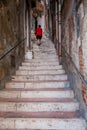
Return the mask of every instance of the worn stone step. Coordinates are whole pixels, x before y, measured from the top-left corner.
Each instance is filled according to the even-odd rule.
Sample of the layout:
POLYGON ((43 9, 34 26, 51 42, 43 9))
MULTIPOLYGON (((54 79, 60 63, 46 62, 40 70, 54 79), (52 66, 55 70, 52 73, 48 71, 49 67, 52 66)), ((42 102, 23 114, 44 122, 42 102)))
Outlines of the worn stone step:
POLYGON ((31 89, 40 88, 65 88, 70 87, 70 85, 69 81, 62 81, 60 82, 56 81, 52 82, 54 81, 50 82, 52 81, 48 82, 49 81, 45 82, 44 81, 42 82, 12 82, 14 81, 7 83, 5 85, 6 88, 33 88, 31 89))
POLYGON ((43 58, 41 57, 47 58, 45 57, 50 58, 57 58, 58 60, 58 54, 57 56, 56 52, 52 52, 52 54, 49 50, 49 52, 42 53, 44 52, 37 51, 32 54, 36 57, 38 57, 43 58))
POLYGON ((71 98, 9 98, 5 97, 7 98, 3 97, 5 98, 0 98, 0 102, 21 102, 19 103, 24 102, 29 102, 27 103, 32 102, 46 102, 44 103, 51 102, 72 102, 77 101, 75 99, 71 98))
POLYGON ((43 57, 39 56, 34 56, 34 59, 37 60, 41 60, 42 58, 43 62, 45 60, 49 61, 53 61, 56 60, 54 61, 58 61, 58 57, 56 56, 41 56, 43 57), (53 59, 54 59, 54 60, 53 60, 53 59))
POLYGON ((1 117, 6 118, 64 118, 62 119, 67 118, 73 118, 80 117, 79 113, 77 112, 0 112, 0 119, 1 117))
MULTIPOLYGON (((45 50, 42 49, 42 51, 36 50, 37 48, 32 48, 35 50, 34 53, 35 54, 46 54, 51 55, 49 54, 57 55, 55 49, 54 48, 49 50, 49 48, 45 48, 47 49, 45 50), (50 50, 51 50, 51 51, 50 52, 50 50)), ((38 49, 39 49, 40 48, 38 48, 38 49)))
POLYGON ((53 46, 49 47, 51 46, 44 46, 40 47, 42 46, 34 48, 33 47, 34 52, 38 52, 42 53, 40 52, 45 53, 45 52, 48 53, 50 52, 51 53, 55 52, 55 50, 53 46))
POLYGON ((6 129, 10 130, 14 129, 21 130, 25 129, 29 130, 27 129, 31 130, 30 129, 36 130, 40 129, 38 130, 78 130, 76 129, 81 130, 86 130, 86 123, 84 119, 74 118, 70 119, 66 118, 65 119, 55 118, 57 119, 53 118, 48 119, 50 118, 26 118, 28 119, 24 118, 0 118, 0 128, 1 130, 5 129, 6 130, 6 129))
POLYGON ((40 75, 47 74, 65 74, 65 70, 60 69, 58 70, 54 69, 56 70, 49 70, 51 69, 47 70, 30 70, 29 68, 25 69, 23 68, 19 68, 21 69, 16 71, 16 75, 31 75, 40 74, 40 75))
POLYGON ((48 59, 46 58, 50 59, 55 58, 53 59, 58 59, 58 56, 55 54, 49 54, 45 53, 47 54, 40 53, 36 54, 38 53, 34 53, 34 56, 40 59, 43 58, 44 59, 48 59))
MULTIPOLYGON (((28 59, 28 61, 37 62, 37 61, 40 62, 50 62, 48 61, 53 62, 59 62, 58 58, 45 58, 41 57, 43 58, 38 58, 28 59)), ((27 60, 26 58, 25 61, 27 60)))
POLYGON ((35 48, 34 47, 34 52, 41 53, 55 53, 56 52, 54 48, 54 47, 49 48, 51 47, 43 47, 37 48, 39 47, 35 48))
POLYGON ((79 110, 79 106, 78 102, 57 102, 59 103, 55 102, 57 103, 53 102, 51 103, 47 102, 49 103, 39 102, 33 102, 35 103, 29 102, 31 103, 25 102, 27 103, 23 102, 19 103, 20 102, 0 102, 0 111, 5 112, 43 112, 43 111, 47 112, 51 112, 64 111, 62 112, 66 111, 69 112, 67 111, 71 112, 79 110))
POLYGON ((37 75, 38 76, 34 75, 30 75, 26 76, 28 75, 24 76, 20 76, 16 75, 17 76, 12 76, 12 80, 15 81, 33 81, 37 80, 35 81, 40 80, 40 81, 43 80, 52 80, 50 81, 55 80, 67 80, 67 78, 68 80, 67 75, 60 75, 62 76, 58 75, 52 75, 54 76, 50 75, 39 75, 41 76, 37 75))
POLYGON ((54 62, 54 63, 58 62, 59 63, 58 59, 45 59, 41 58, 43 59, 31 59, 29 60, 25 59, 24 62, 28 62, 37 63, 42 63, 40 62, 45 63, 43 62, 47 63, 50 62, 50 63, 54 62))
POLYGON ((52 87, 54 88, 6 88, 0 91, 68 91, 72 89, 69 87, 56 88, 52 87))
POLYGON ((1 90, 0 93, 0 98, 74 98, 74 94, 72 90, 68 90, 62 91, 64 90, 60 91, 28 91, 30 90, 25 91, 21 91, 17 90, 19 91, 12 90, 14 91, 10 90, 1 90))
POLYGON ((49 55, 47 56, 52 55, 56 55, 57 57, 56 51, 55 50, 51 51, 44 51, 42 48, 42 51, 34 51, 34 54, 37 55, 41 54, 42 55, 49 55))
POLYGON ((36 47, 34 53, 35 54, 42 54, 46 55, 44 54, 51 55, 49 54, 53 55, 57 55, 55 49, 53 47, 52 49, 46 48, 46 50, 42 49, 40 52, 40 50, 36 50, 36 47), (51 51, 50 52, 50 50, 51 50, 51 51))
POLYGON ((40 53, 40 51, 34 51, 35 56, 36 55, 40 55, 38 56, 42 55, 46 55, 51 56, 49 55, 57 56, 58 57, 55 50, 51 51, 43 51, 43 49, 40 53))
POLYGON ((35 59, 41 60, 40 59, 46 60, 44 59, 48 60, 46 59, 50 60, 53 59, 58 60, 58 56, 54 55, 48 55, 50 56, 46 55, 41 55, 40 53, 40 56, 35 54, 34 56, 34 60, 35 59))
POLYGON ((53 66, 53 65, 40 66, 37 65, 37 66, 33 64, 34 65, 30 65, 26 64, 24 65, 24 64, 18 68, 22 67, 25 68, 30 68, 32 70, 33 69, 37 69, 42 70, 42 69, 44 70, 47 69, 45 70, 50 69, 63 69, 62 66, 62 65, 53 66))
POLYGON ((57 58, 58 60, 58 54, 57 56, 56 52, 52 52, 52 53, 49 51, 44 53, 41 51, 34 51, 33 55, 34 53, 34 56, 42 58, 42 57, 47 58, 57 58))
POLYGON ((57 70, 62 69, 62 66, 19 66, 19 69, 23 69, 27 70, 25 69, 34 70, 51 70, 52 69, 53 70, 57 70))
POLYGON ((55 54, 48 54, 38 53, 34 53, 34 55, 35 57, 40 59, 41 58, 46 59, 44 58, 52 59, 53 58, 58 59, 58 56, 55 54))
POLYGON ((23 62, 22 65, 35 66, 56 66, 60 64, 57 62, 32 62, 34 63, 27 61, 25 62, 23 62))
POLYGON ((58 58, 58 55, 54 52, 51 53, 50 51, 48 52, 44 52, 46 53, 40 52, 36 52, 32 53, 36 56, 37 56, 41 58, 41 57, 48 58, 46 57, 54 58, 58 58))

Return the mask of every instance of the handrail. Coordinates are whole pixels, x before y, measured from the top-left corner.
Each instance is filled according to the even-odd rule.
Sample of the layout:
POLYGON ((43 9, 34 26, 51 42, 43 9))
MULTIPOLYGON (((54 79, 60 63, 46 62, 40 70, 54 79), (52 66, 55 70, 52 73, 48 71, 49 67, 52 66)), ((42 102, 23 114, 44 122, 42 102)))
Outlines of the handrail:
POLYGON ((0 60, 1 60, 9 53, 18 46, 24 41, 25 41, 26 38, 22 39, 21 41, 17 42, 17 44, 9 50, 2 56, 1 55, 0 60))
POLYGON ((63 45, 62 44, 62 48, 65 53, 66 53, 72 64, 77 72, 79 76, 79 77, 82 81, 86 87, 87 89, 87 82, 86 81, 76 66, 73 60, 72 59, 72 58, 65 49, 63 45))

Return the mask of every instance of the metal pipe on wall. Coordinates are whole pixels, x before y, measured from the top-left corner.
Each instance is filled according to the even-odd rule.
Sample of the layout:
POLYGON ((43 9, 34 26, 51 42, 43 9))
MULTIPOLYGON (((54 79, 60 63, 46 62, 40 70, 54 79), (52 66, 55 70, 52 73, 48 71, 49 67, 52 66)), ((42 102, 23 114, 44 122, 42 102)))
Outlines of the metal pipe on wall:
POLYGON ((56 41, 55 45, 57 53, 58 55, 58 30, 59 32, 58 27, 58 0, 54 1, 56 2, 55 6, 56 10, 55 9, 56 19, 56 41))
MULTIPOLYGON (((26 1, 24 0, 24 15, 23 13, 24 17, 23 15, 24 27, 24 38, 27 37, 26 34, 26 25, 27 25, 26 21, 27 23, 26 18, 26 1)), ((26 39, 24 42, 25 42, 25 50, 26 52, 27 43, 26 39)))
POLYGON ((32 47, 31 46, 31 0, 29 0, 29 2, 28 13, 28 17, 29 29, 29 49, 30 51, 32 47))
POLYGON ((58 15, 58 54, 60 58, 61 56, 61 43, 62 45, 61 40, 61 1, 59 0, 58 15))
POLYGON ((26 13, 27 17, 27 48, 29 48, 29 25, 28 22, 29 24, 28 20, 29 22, 28 13, 29 13, 27 9, 27 15, 26 13))
POLYGON ((24 15, 23 13, 24 17, 23 15, 24 27, 24 39, 26 36, 26 5, 25 0, 24 1, 24 15))

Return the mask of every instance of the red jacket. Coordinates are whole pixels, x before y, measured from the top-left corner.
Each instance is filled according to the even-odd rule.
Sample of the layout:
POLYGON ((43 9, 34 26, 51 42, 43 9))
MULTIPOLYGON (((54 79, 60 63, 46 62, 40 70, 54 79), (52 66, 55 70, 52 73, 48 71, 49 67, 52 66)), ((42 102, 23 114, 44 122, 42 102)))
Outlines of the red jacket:
POLYGON ((42 36, 42 28, 37 28, 36 31, 36 36, 42 36))

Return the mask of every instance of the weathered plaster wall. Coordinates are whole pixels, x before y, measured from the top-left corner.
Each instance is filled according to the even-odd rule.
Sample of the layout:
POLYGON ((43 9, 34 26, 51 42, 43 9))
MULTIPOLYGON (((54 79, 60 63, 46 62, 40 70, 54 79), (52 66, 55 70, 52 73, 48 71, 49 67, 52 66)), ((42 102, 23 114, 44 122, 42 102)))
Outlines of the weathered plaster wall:
MULTIPOLYGON (((72 7, 71 2, 72 1, 67 0, 64 5, 63 7, 62 16, 62 33, 63 31, 62 38, 62 43, 65 48, 78 69, 85 79, 87 80, 87 1, 85 0, 84 2, 80 3, 76 3, 76 1, 74 2, 72 11, 70 15, 68 15, 68 5, 72 7), (67 20, 67 16, 69 16, 68 18, 67 20)), ((85 111, 84 115, 87 119, 87 91, 86 86, 84 86, 78 75, 77 71, 74 68, 72 64, 67 55, 66 56, 63 50, 62 56, 62 60, 65 68, 68 73, 69 78, 71 82, 71 86, 74 90, 75 94, 76 95, 78 100, 79 100, 81 105, 80 106, 82 111, 81 112, 85 111)))
MULTIPOLYGON (((17 6, 16 0, 0 0, 0 58, 4 54, 10 49, 21 39, 23 39, 24 34, 23 33, 23 29, 24 31, 23 26, 23 0, 20 0, 20 4, 18 5, 17 6)), ((0 60, 0 81, 1 83, 0 88, 2 88, 4 79, 8 79, 10 78, 9 75, 11 75, 17 67, 20 61, 19 62, 19 57, 23 57, 22 56, 24 52, 24 45, 22 44, 21 46, 16 49, 15 49, 4 58, 5 59, 0 60)))
POLYGON ((87 10, 87 3, 85 0, 84 3, 84 16, 82 24, 82 43, 83 57, 83 69, 85 78, 87 81, 87 12, 86 14, 87 10))

